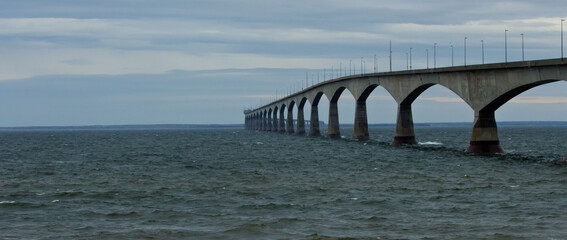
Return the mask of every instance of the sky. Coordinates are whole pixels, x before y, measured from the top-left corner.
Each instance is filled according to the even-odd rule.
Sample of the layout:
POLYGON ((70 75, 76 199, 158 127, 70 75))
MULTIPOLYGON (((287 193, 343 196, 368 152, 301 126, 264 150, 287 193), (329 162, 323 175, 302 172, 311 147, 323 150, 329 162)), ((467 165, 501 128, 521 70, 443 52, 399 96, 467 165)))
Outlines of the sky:
MULTIPOLYGON (((309 85, 357 70, 373 71, 376 55, 377 71, 389 70, 389 45, 392 41, 393 70, 406 70, 411 47, 412 69, 426 68, 428 50, 430 67, 433 63, 433 49, 435 44, 437 66, 463 65, 464 61, 464 38, 467 38, 467 65, 481 64, 483 41, 486 63, 504 62, 505 29, 508 48, 508 61, 522 61, 522 34, 524 34, 524 53, 526 61, 561 57, 561 19, 565 19, 564 1, 552 0, 533 1, 519 0, 508 1, 488 0, 465 1, 443 0, 352 0, 348 1, 298 0, 275 1, 241 0, 21 0, 0 2, 0 127, 105 125, 126 124, 227 124, 244 123, 243 110, 260 106, 287 92, 309 85)), ((561 81, 532 89, 513 99, 496 111, 497 121, 567 121, 567 82, 561 81)), ((474 112, 452 92, 440 86, 434 86, 422 94, 413 105, 414 122, 473 122, 474 112)), ((397 104, 383 88, 379 87, 370 96, 367 103, 369 123, 395 123, 397 104)), ((341 123, 353 123, 355 102, 347 89, 338 101, 341 123)), ((320 119, 326 121, 328 100, 323 99, 319 106, 320 119)))

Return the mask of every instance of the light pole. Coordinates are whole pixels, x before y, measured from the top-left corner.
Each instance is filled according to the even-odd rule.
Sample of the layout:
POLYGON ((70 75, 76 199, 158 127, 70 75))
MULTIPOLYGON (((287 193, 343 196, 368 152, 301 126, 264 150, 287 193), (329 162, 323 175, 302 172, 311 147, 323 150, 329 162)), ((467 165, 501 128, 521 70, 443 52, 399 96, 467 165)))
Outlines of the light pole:
POLYGON ((409 70, 409 57, 407 51, 406 54, 406 70, 409 70))
POLYGON ((390 41, 390 45, 389 43, 390 49, 390 54, 389 58, 390 62, 390 72, 392 72, 392 48, 391 39, 390 41))
POLYGON ((507 34, 508 30, 506 28, 505 33, 505 63, 507 63, 507 34))
POLYGON ((412 48, 410 48, 409 55, 409 59, 410 57, 409 62, 410 60, 409 67, 411 71, 412 69, 412 48))
POLYGON ((427 65, 426 64, 428 70, 429 68, 429 60, 428 49, 426 49, 426 53, 427 65))
POLYGON ((377 70, 377 58, 375 53, 374 55, 374 71, 376 74, 377 70))
POLYGON ((562 61, 564 57, 563 54, 564 49, 563 46, 563 22, 566 20, 562 19, 561 20, 561 57, 562 61))
POLYGON ((453 68, 454 66, 454 47, 451 43, 451 49, 452 63, 453 68))
POLYGON ((466 59, 467 61, 466 55, 467 51, 466 44, 467 37, 465 37, 464 40, 464 66, 466 66, 466 59))
POLYGON ((482 52, 482 64, 484 64, 485 63, 484 58, 484 42, 485 41, 481 40, 482 52))
POLYGON ((434 43, 434 70, 436 67, 436 49, 437 43, 434 43))
POLYGON ((522 62, 525 61, 524 54, 524 34, 523 33, 519 35, 522 35, 522 62))
POLYGON ((361 67, 360 65, 361 69, 360 72, 362 76, 363 72, 363 57, 361 57, 361 67))

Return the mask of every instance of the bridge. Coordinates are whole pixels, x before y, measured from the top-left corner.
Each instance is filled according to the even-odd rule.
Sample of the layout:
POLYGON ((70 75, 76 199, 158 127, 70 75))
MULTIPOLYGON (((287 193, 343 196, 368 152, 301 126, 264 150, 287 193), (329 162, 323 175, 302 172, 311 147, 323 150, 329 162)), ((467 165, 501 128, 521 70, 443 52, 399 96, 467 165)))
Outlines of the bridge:
POLYGON ((329 101, 328 131, 326 135, 330 138, 340 138, 340 134, 337 101, 345 89, 349 90, 356 101, 353 140, 369 140, 366 104, 366 100, 373 90, 379 86, 387 90, 398 104, 398 110, 395 134, 391 145, 416 144, 411 105, 417 97, 433 85, 440 85, 452 91, 468 104, 474 111, 474 120, 470 142, 466 152, 481 153, 501 153, 495 117, 495 111, 511 99, 523 92, 537 86, 557 81, 567 80, 567 60, 561 59, 546 59, 548 60, 527 61, 414 70, 351 75, 322 82, 252 110, 245 111, 245 128, 252 130, 283 132, 291 134, 306 134, 316 136, 320 136, 318 104, 324 94, 329 101), (306 132, 303 109, 306 104, 311 104, 311 119, 308 132, 306 132), (293 118, 293 108, 297 108, 297 128, 294 129, 293 118), (284 122, 286 110, 288 122, 284 122))

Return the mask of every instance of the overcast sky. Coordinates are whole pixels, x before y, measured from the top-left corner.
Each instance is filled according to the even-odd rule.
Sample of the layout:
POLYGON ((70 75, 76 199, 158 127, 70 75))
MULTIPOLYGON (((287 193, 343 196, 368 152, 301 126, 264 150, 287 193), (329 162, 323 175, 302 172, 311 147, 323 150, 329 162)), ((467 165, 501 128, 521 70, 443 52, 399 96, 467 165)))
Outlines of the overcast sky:
MULTIPOLYGON (((351 71, 351 65, 359 71, 362 57, 367 71, 372 71, 376 54, 378 72, 388 69, 388 45, 392 41, 394 70, 406 69, 407 55, 411 47, 413 69, 426 68, 426 49, 430 50, 430 66, 432 61, 433 44, 437 43, 437 66, 451 66, 451 45, 453 45, 455 66, 464 63, 464 38, 467 37, 467 64, 481 64, 481 39, 485 44, 486 63, 504 61, 504 30, 508 29, 508 61, 521 61, 521 33, 525 35, 525 55, 527 60, 558 58, 561 53, 561 19, 565 17, 565 1, 501 1, 490 0, 463 1, 445 0, 413 1, 387 0, 313 1, 297 0, 275 1, 241 0, 82 0, 20 0, 0 2, 0 126, 37 126, 186 123, 243 123, 242 109, 259 106, 271 100, 277 95, 304 84, 307 72, 309 83, 330 79, 330 69, 342 67, 343 71, 351 71)), ((563 81, 535 88, 515 98, 495 112, 498 121, 531 120, 567 120, 567 83, 563 81)), ((425 92, 414 104, 414 122, 471 122, 475 113, 450 90, 437 86, 425 92)), ((370 123, 395 123, 397 104, 383 88, 377 88, 368 100, 368 114, 370 123)), ((352 123, 354 114, 354 100, 346 90, 339 103, 341 122, 352 123)), ((320 119, 327 121, 328 100, 323 99, 320 106, 320 119)))

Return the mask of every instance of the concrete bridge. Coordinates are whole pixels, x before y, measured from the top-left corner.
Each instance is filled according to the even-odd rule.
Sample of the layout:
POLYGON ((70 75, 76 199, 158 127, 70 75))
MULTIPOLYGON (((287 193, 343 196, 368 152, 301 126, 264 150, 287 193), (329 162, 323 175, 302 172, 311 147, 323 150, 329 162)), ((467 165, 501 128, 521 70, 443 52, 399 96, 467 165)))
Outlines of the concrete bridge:
POLYGON ((396 130, 392 145, 411 144, 417 144, 415 139, 411 105, 418 96, 432 86, 437 84, 448 88, 465 101, 474 111, 474 120, 470 142, 467 152, 484 153, 499 153, 504 151, 500 148, 494 111, 514 97, 527 90, 540 85, 562 80, 567 80, 567 60, 561 59, 501 63, 392 72, 352 75, 326 81, 315 85, 255 109, 245 111, 245 128, 252 130, 283 132, 291 134, 306 134, 303 109, 306 104, 311 104, 311 119, 307 135, 312 136, 320 136, 318 104, 322 96, 326 96, 329 101, 328 129, 327 134, 329 138, 340 138, 340 134, 337 102, 344 90, 348 88, 356 101, 353 140, 369 140, 366 104, 366 100, 373 90, 379 86, 387 90, 398 104, 396 130), (294 129, 293 118, 293 108, 297 108, 297 128, 294 129), (283 122, 287 111, 287 123, 283 122))

